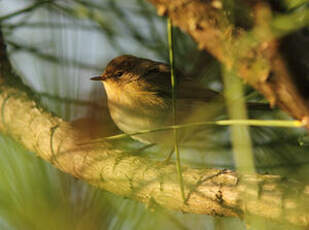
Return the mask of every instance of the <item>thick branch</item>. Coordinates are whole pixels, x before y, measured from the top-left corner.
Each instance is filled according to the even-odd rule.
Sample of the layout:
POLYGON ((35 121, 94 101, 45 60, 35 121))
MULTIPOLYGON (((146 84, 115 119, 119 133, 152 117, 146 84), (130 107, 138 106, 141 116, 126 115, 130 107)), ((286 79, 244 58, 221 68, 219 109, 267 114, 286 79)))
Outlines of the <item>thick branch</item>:
MULTIPOLYGON (((255 25, 251 31, 247 32, 234 26, 228 19, 220 1, 212 0, 207 1, 197 0, 176 0, 172 1, 166 0, 148 0, 156 6, 160 15, 167 15, 171 18, 174 25, 180 28, 194 38, 201 49, 205 49, 213 55, 226 66, 235 70, 241 78, 262 93, 269 101, 273 105, 277 105, 296 119, 303 121, 309 129, 309 104, 304 100, 295 87, 291 77, 285 65, 284 61, 278 52, 275 40, 276 36, 287 32, 272 30, 270 27, 272 17, 268 6, 263 4, 255 5, 255 25)), ((295 29, 308 24, 308 14, 303 13, 305 16, 298 19, 299 23, 295 23, 295 29)))

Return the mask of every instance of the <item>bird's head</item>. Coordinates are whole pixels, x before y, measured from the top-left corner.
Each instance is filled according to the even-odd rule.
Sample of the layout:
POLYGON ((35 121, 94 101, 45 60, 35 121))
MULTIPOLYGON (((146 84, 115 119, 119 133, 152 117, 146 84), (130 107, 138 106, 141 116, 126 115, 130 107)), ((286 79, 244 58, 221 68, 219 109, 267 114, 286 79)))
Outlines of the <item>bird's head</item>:
POLYGON ((147 59, 140 58, 130 55, 123 55, 115 58, 110 61, 107 65, 102 75, 91 78, 91 80, 102 81, 106 89, 108 95, 111 90, 126 91, 132 93, 151 92, 155 92, 163 88, 169 87, 170 83, 169 66, 165 64, 147 59))

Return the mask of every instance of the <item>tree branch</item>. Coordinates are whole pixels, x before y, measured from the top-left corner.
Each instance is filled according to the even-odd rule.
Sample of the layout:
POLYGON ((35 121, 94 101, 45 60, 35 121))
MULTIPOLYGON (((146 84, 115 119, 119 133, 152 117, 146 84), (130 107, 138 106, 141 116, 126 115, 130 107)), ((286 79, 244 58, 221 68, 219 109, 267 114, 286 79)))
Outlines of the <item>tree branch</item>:
POLYGON ((173 163, 163 165, 143 157, 131 155, 118 147, 107 141, 98 144, 80 145, 80 143, 85 142, 85 138, 81 132, 69 123, 55 116, 48 112, 29 96, 29 91, 25 92, 26 87, 20 87, 13 84, 9 84, 6 75, 11 76, 10 66, 6 55, 3 39, 0 37, 1 58, 0 112, 0 131, 10 136, 30 150, 59 169, 93 185, 119 195, 142 202, 152 208, 161 207, 191 213, 205 214, 217 216, 233 216, 242 217, 245 212, 278 221, 292 223, 297 225, 308 226, 309 220, 308 204, 309 196, 309 186, 274 175, 245 175, 240 177, 234 172, 228 170, 210 169, 194 169, 187 167, 183 167, 183 176, 185 187, 185 204, 181 196, 177 178, 176 168, 173 163))
POLYGON ((209 52, 228 68, 234 70, 246 82, 262 93, 268 100, 272 106, 276 105, 296 119, 303 121, 307 128, 309 128, 309 105, 300 94, 294 84, 283 59, 278 51, 276 38, 297 29, 309 24, 309 16, 308 9, 304 8, 303 17, 297 17, 300 13, 296 11, 296 15, 273 17, 268 5, 262 3, 256 4, 256 0, 251 4, 254 24, 251 30, 246 31, 236 26, 230 22, 222 5, 221 1, 209 0, 211 1, 194 0, 177 0, 173 1, 165 0, 148 0, 156 6, 159 15, 167 15, 171 18, 174 25, 177 26, 194 38, 200 49, 204 49, 209 52), (284 19, 288 18, 290 20, 294 19, 295 23, 293 27, 281 28, 276 27, 278 18, 284 19))

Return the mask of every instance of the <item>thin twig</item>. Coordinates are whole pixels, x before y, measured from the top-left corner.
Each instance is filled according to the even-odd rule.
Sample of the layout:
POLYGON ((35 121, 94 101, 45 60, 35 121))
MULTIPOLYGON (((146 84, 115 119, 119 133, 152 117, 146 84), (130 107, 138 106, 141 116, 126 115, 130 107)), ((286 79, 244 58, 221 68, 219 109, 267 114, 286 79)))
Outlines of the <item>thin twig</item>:
MULTIPOLYGON (((175 83, 174 64, 174 57, 173 34, 173 30, 172 26, 171 19, 168 18, 167 24, 168 34, 169 54, 169 59, 171 68, 171 78, 172 98, 172 104, 173 122, 174 126, 176 123, 176 100, 175 83)), ((181 163, 179 149, 177 137, 177 129, 173 129, 174 141, 174 147, 176 155, 176 166, 180 185, 181 193, 183 199, 185 202, 184 186, 182 174, 181 163)))
POLYGON ((131 133, 125 133, 97 139, 90 143, 102 142, 102 138, 104 140, 112 140, 144 134, 155 132, 165 131, 173 129, 179 129, 197 126, 204 126, 215 125, 222 126, 239 125, 251 126, 274 127, 297 128, 303 127, 305 125, 300 121, 294 120, 288 121, 290 120, 258 120, 251 119, 247 120, 222 120, 214 121, 196 122, 179 125, 168 126, 160 128, 148 130, 142 130, 137 132, 131 133))

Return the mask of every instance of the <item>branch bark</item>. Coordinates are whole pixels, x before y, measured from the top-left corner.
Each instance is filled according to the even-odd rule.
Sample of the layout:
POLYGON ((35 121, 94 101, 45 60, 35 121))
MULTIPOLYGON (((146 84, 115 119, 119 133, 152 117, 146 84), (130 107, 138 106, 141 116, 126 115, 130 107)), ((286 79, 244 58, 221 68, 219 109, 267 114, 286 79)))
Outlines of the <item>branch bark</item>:
MULTIPOLYGON (((283 59, 278 51, 276 37, 287 32, 271 29, 273 18, 269 6, 261 2, 252 1, 249 6, 253 8, 252 13, 254 16, 254 27, 249 31, 235 27, 229 20, 226 12, 222 6, 221 1, 211 0, 207 1, 201 0, 177 0, 173 1, 165 0, 147 0, 156 6, 159 15, 167 15, 172 19, 173 25, 177 26, 192 37, 197 43, 200 49, 206 50, 210 53, 229 69, 233 69, 244 81, 252 86, 264 95, 268 100, 272 106, 276 105, 296 119, 302 121, 308 130, 309 127, 309 104, 302 96, 294 85, 292 78, 285 64, 283 59)), ((295 29, 308 25, 309 19, 309 14, 307 9, 307 13, 295 23, 295 29)))
POLYGON ((6 56, 4 43, 0 34, 0 43, 2 57, 1 61, 0 108, 0 131, 10 136, 30 150, 59 169, 93 185, 119 195, 142 202, 151 208, 162 207, 183 212, 221 216, 233 216, 242 217, 245 212, 278 221, 292 223, 297 225, 308 226, 309 220, 308 204, 309 198, 309 186, 274 175, 245 175, 241 177, 232 171, 215 169, 194 169, 187 167, 183 167, 183 177, 185 185, 185 192, 186 200, 184 204, 180 192, 175 165, 171 163, 166 165, 159 164, 146 158, 131 155, 109 142, 103 142, 99 144, 79 145, 85 139, 80 132, 69 123, 49 113, 36 102, 27 88, 20 84, 11 84, 9 79, 13 76, 9 62, 6 56))

